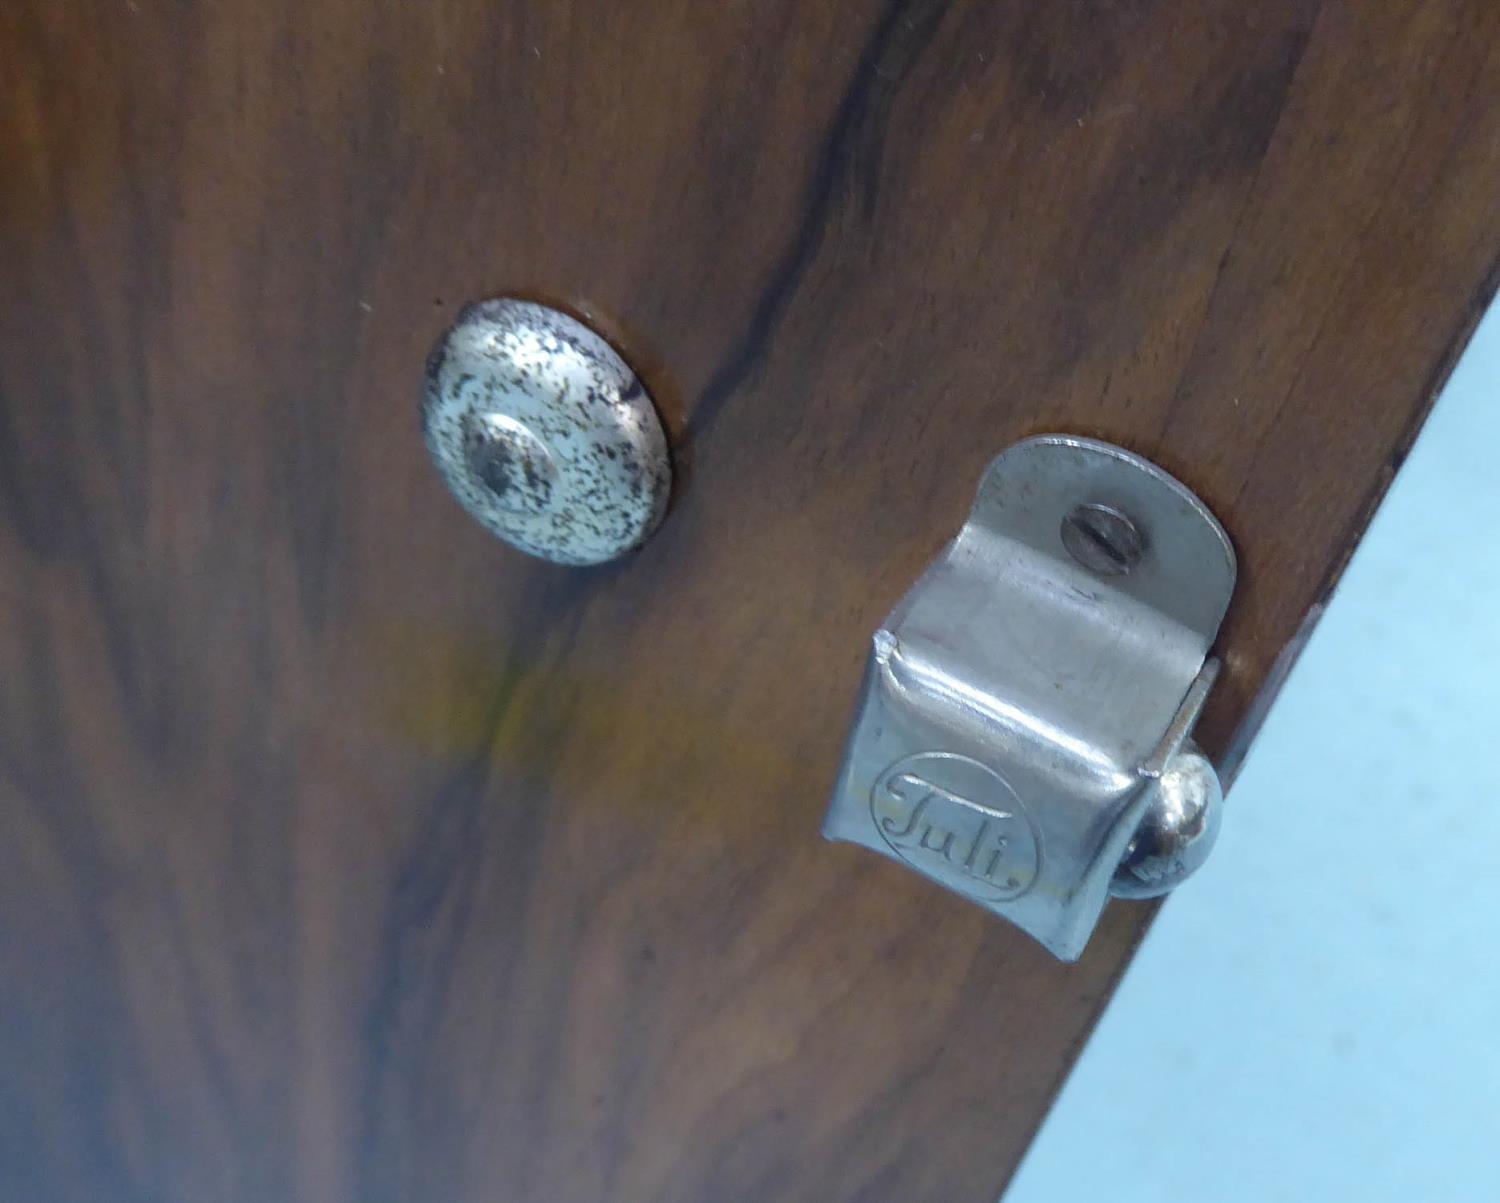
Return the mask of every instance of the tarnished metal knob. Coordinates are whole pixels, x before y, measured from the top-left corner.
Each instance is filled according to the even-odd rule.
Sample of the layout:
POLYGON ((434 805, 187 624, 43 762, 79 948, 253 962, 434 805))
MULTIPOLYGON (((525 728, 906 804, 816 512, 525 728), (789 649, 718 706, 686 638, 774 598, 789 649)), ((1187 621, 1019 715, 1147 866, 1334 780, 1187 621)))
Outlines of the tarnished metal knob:
POLYGON ((1223 800, 1221 785, 1216 770, 1191 741, 1172 756, 1153 788, 1153 795, 1111 881, 1110 892, 1118 897, 1139 899, 1160 896, 1172 890, 1204 863, 1218 836, 1223 800))
POLYGON ((503 540, 533 555, 562 564, 587 565, 615 559, 642 543, 662 519, 670 488, 670 465, 662 426, 641 382, 608 343, 572 317, 541 304, 502 298, 465 307, 429 357, 422 415, 427 447, 452 493, 475 518, 503 540))

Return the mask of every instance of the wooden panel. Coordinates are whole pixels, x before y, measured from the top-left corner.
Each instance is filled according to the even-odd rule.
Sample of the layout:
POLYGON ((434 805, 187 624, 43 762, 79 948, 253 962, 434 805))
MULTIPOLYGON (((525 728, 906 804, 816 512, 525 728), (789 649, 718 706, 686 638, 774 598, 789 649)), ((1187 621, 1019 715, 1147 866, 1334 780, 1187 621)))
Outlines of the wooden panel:
POLYGON ((0 1198, 33 1200, 725 1200, 986 1200, 996 1196, 1153 912, 1115 903, 1079 966, 1060 966, 1020 935, 893 866, 816 836, 871 628, 961 520, 982 467, 1004 444, 1042 429, 1096 434, 1150 455, 1201 493, 1236 539, 1243 569, 1204 742, 1233 761, 1277 659, 1327 592, 1492 286, 1500 241, 1500 8, 1486 0, 1053 3, 943 0, 496 2, 9 0, 0 19, 0 1065, 0 1198), (423 457, 415 411, 424 353, 460 303, 503 290, 563 301, 607 331, 646 378, 669 423, 681 481, 667 525, 639 555, 608 570, 555 570, 505 551, 458 511, 423 457))

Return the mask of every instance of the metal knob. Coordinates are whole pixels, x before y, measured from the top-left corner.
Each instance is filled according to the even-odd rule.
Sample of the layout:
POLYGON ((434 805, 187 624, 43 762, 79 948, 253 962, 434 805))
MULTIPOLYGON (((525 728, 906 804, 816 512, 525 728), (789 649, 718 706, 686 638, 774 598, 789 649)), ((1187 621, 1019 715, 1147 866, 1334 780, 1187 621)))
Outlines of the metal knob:
POLYGON ((561 564, 588 565, 615 559, 643 543, 664 515, 671 479, 666 440, 657 414, 641 382, 609 344, 573 317, 540 304, 501 297, 466 307, 429 356, 422 412, 425 444, 450 490, 470 514, 501 539, 527 553, 561 564))
POLYGON ((1218 836, 1223 800, 1221 782, 1211 762, 1190 741, 1171 758, 1154 787, 1153 794, 1112 879, 1109 893, 1121 898, 1142 899, 1165 895, 1204 864, 1218 836))

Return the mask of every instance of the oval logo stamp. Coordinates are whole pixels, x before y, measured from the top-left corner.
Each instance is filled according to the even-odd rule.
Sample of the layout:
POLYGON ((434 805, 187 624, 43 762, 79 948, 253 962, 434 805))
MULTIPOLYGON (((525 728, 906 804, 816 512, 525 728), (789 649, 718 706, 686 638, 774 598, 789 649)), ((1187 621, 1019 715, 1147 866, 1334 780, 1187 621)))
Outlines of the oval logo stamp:
POLYGON ((949 752, 925 752, 907 756, 890 765, 875 782, 870 801, 872 820, 890 849, 914 868, 961 893, 986 901, 1007 901, 1021 897, 1034 883, 1040 870, 1042 842, 1018 795, 998 773, 973 758, 949 752))

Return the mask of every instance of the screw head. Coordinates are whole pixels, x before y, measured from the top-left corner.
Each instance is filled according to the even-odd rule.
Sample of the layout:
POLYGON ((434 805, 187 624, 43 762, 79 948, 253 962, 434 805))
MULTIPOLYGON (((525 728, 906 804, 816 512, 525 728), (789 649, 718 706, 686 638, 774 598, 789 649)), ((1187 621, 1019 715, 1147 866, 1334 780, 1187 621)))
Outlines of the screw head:
POLYGON ((1145 543, 1141 532, 1130 518, 1115 508, 1100 503, 1086 503, 1076 507, 1062 520, 1061 536, 1064 546, 1078 563, 1099 575, 1112 576, 1127 574, 1135 567, 1144 551, 1145 543))
POLYGON ((1169 892, 1203 864, 1217 839, 1222 811, 1222 788, 1212 763, 1190 741, 1169 760, 1165 770, 1154 786, 1154 793, 1111 882, 1110 892, 1118 897, 1137 899, 1156 897, 1169 892))

